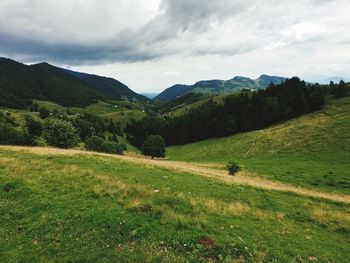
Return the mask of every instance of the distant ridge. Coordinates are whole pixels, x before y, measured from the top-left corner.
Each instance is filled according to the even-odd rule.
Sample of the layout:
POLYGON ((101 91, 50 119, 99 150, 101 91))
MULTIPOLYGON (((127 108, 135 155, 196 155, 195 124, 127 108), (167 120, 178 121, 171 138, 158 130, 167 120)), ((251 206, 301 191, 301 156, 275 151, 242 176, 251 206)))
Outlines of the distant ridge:
POLYGON ((187 93, 192 92, 201 93, 211 95, 215 94, 232 93, 232 92, 244 89, 263 89, 268 87, 271 83, 278 84, 286 80, 286 78, 282 77, 265 75, 261 75, 260 77, 254 80, 246 77, 237 76, 229 80, 206 80, 200 81, 192 85, 183 85, 177 84, 165 90, 153 99, 158 100, 162 100, 166 101, 175 99, 187 93))
POLYGON ((0 106, 4 107, 22 109, 27 107, 33 99, 48 100, 66 106, 86 106, 99 100, 112 99, 144 101, 149 99, 132 91, 127 86, 120 82, 111 78, 107 78, 89 74, 70 71, 45 63, 41 63, 33 65, 26 65, 7 58, 0 58, 0 106))
POLYGON ((145 96, 138 94, 130 89, 124 84, 116 79, 90 74, 68 70, 65 71, 80 79, 84 82, 91 86, 94 90, 103 95, 115 99, 119 99, 135 101, 146 101, 147 99, 145 96))

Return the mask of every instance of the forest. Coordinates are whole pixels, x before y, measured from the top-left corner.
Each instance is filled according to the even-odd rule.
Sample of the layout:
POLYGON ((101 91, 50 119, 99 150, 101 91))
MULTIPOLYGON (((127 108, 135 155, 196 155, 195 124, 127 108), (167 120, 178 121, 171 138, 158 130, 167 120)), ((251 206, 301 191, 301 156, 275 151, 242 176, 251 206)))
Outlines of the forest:
POLYGON ((290 119, 306 113, 315 111, 321 109, 325 103, 325 96, 330 95, 336 97, 346 96, 346 84, 342 81, 338 84, 330 83, 330 85, 309 84, 301 80, 297 77, 293 77, 278 85, 271 84, 267 89, 255 91, 246 90, 227 96, 222 104, 216 103, 212 99, 180 116, 175 117, 171 117, 164 115, 151 114, 140 121, 135 121, 126 127, 126 133, 130 142, 137 147, 141 146, 143 142, 149 135, 156 134, 161 135, 164 139, 167 145, 185 144, 202 140, 209 138, 226 136, 241 132, 260 129, 281 121, 290 119))

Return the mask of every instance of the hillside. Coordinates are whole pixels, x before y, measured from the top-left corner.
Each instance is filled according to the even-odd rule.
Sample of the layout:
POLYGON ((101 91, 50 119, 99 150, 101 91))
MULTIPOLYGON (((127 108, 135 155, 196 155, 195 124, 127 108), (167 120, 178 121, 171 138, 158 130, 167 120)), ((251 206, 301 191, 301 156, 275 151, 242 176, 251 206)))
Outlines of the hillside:
POLYGON ((69 73, 75 76, 93 88, 97 92, 101 94, 105 97, 111 99, 119 99, 133 101, 139 101, 143 102, 149 100, 145 96, 135 93, 124 84, 112 78, 103 77, 96 75, 77 72, 66 70, 69 73))
POLYGON ((42 63, 28 66, 5 58, 0 58, 0 92, 2 96, 0 98, 0 106, 4 107, 22 109, 27 108, 33 99, 45 100, 55 102, 64 106, 85 106, 95 102, 100 99, 105 99, 114 98, 136 100, 147 100, 146 98, 133 92, 123 84, 115 80, 81 73, 79 77, 69 73, 65 70, 46 63, 42 63))
POLYGON ((230 93, 244 89, 263 89, 268 87, 271 83, 278 84, 286 80, 286 78, 274 76, 262 75, 260 77, 254 80, 249 78, 237 76, 229 80, 212 80, 200 81, 192 85, 181 85, 177 84, 165 90, 161 93, 155 97, 155 100, 173 100, 187 93, 191 92, 195 92, 210 95, 216 95, 221 94, 230 93))
POLYGON ((0 216, 0 261, 86 261, 103 262, 107 261, 128 262, 205 262, 209 261, 244 262, 291 262, 296 259, 301 262, 317 261, 322 262, 346 262, 349 257, 348 234, 350 230, 350 205, 278 191, 264 190, 246 186, 236 186, 184 172, 156 167, 146 163, 138 164, 112 156, 102 156, 71 151, 43 149, 34 151, 0 146, 0 198, 2 209, 0 216))
POLYGON ((244 169, 261 176, 299 185, 322 189, 334 192, 350 193, 349 175, 350 161, 350 97, 330 101, 322 111, 317 112, 294 119, 285 123, 275 125, 266 129, 236 135, 228 137, 208 140, 182 146, 167 147, 167 154, 171 159, 195 162, 215 163, 223 168, 228 161, 233 160, 240 162, 244 169))

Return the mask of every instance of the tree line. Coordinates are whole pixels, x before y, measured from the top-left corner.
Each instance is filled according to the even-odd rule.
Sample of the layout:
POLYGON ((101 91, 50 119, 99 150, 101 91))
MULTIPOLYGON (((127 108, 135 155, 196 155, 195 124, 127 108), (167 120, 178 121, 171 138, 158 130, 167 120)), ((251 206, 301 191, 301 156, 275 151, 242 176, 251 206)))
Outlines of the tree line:
POLYGON ((15 118, 10 111, 0 111, 0 144, 22 145, 45 146, 52 146, 62 148, 71 148, 80 145, 88 150, 120 154, 127 149, 126 144, 118 141, 118 135, 122 135, 119 126, 114 124, 113 120, 109 119, 103 119, 96 115, 88 113, 73 115, 70 116, 62 111, 55 110, 52 112, 44 108, 39 108, 39 118, 33 114, 29 114, 21 115, 21 118, 15 118))
POLYGON ((344 88, 345 83, 335 84, 324 86, 317 84, 308 84, 296 77, 293 77, 278 85, 271 84, 267 89, 255 91, 245 91, 227 96, 223 103, 219 104, 210 99, 200 106, 192 109, 178 117, 167 117, 163 115, 150 115, 139 121, 134 121, 126 127, 126 131, 129 141, 135 146, 140 147, 146 138, 153 134, 161 135, 164 139, 167 145, 185 144, 198 141, 209 138, 226 136, 241 132, 255 130, 263 128, 280 121, 287 120, 303 114, 321 109, 325 102, 325 95, 332 94, 336 97, 346 95, 344 88))

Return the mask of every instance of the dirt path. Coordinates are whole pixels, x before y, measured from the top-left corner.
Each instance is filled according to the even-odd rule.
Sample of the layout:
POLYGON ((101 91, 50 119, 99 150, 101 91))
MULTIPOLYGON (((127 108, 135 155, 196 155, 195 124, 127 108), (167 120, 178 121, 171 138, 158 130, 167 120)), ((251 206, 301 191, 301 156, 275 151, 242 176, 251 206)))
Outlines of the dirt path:
POLYGON ((212 168, 196 164, 183 162, 164 160, 159 160, 157 159, 153 160, 140 157, 114 155, 108 154, 74 150, 67 150, 52 148, 30 147, 8 146, 0 146, 0 150, 4 149, 20 151, 25 151, 37 154, 53 154, 76 155, 80 154, 85 155, 107 156, 108 157, 149 166, 161 167, 164 168, 198 175, 219 180, 229 184, 244 185, 270 190, 296 193, 302 195, 316 197, 344 203, 350 203, 350 195, 343 195, 324 192, 308 189, 278 182, 272 181, 254 176, 254 178, 245 172, 238 173, 237 176, 229 176, 226 171, 212 168))

